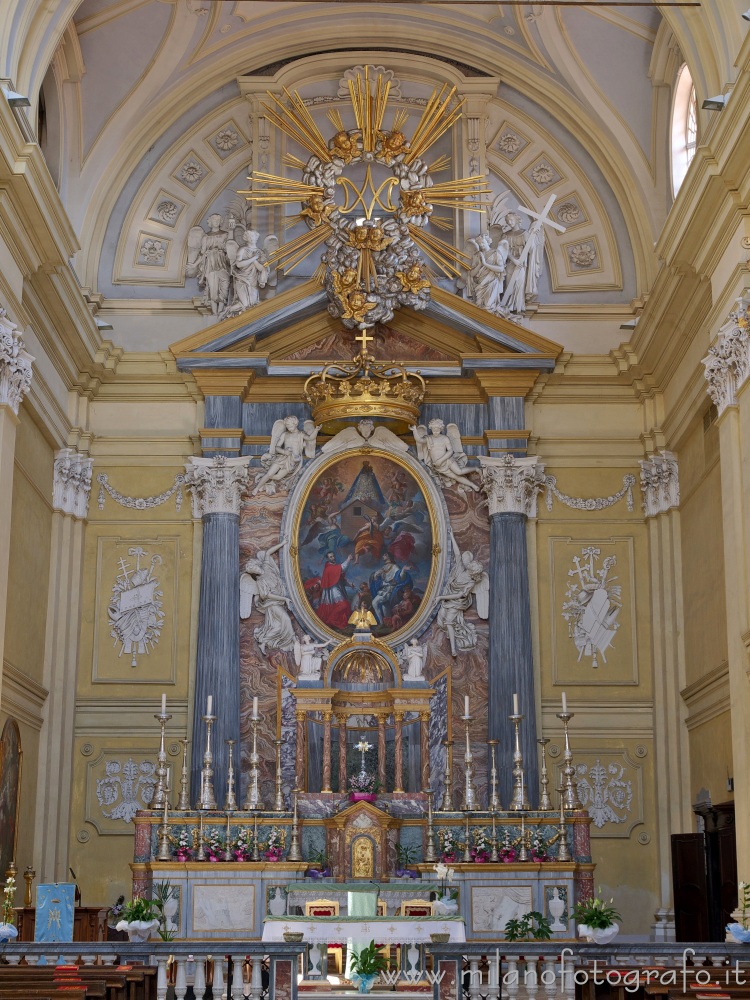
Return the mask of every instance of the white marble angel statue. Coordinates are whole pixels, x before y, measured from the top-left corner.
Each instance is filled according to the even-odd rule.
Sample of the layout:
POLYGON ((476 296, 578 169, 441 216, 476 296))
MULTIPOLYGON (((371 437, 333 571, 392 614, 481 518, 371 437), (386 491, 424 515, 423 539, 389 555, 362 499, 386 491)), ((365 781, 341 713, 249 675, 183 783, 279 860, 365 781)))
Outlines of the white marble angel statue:
POLYGON ((475 647, 477 642, 476 627, 465 620, 464 614, 472 605, 473 598, 476 597, 477 614, 485 621, 489 616, 489 578, 481 563, 474 559, 473 552, 467 551, 462 553, 452 533, 451 542, 454 554, 454 563, 447 582, 445 592, 437 598, 440 605, 436 619, 438 627, 444 630, 449 638, 452 656, 456 657, 458 653, 475 647))
POLYGON ((238 247, 234 240, 228 241, 227 251, 231 266, 235 300, 226 315, 235 315, 245 311, 258 304, 260 300, 260 290, 266 286, 271 271, 264 253, 257 245, 260 233, 248 228, 243 235, 244 246, 238 247))
POLYGON ((403 679, 409 681, 424 681, 423 669, 426 658, 426 646, 420 644, 415 637, 409 643, 402 648, 399 655, 399 659, 408 663, 407 671, 403 679))
POLYGON ((332 643, 328 642, 315 643, 310 635, 303 633, 302 640, 296 639, 293 646, 295 662, 299 668, 299 679, 319 680, 322 663, 327 657, 327 652, 317 656, 315 651, 319 649, 325 650, 332 643))
POLYGON ((502 238, 494 249, 488 232, 484 232, 467 241, 467 247, 473 254, 472 264, 465 280, 466 297, 470 299, 478 306, 494 314, 499 314, 503 294, 506 272, 506 264, 510 250, 508 240, 502 238))
POLYGON ((454 422, 447 425, 439 418, 433 418, 427 427, 420 425, 411 427, 415 440, 418 458, 436 475, 444 486, 456 485, 461 491, 467 487, 475 492, 480 488, 468 478, 468 474, 479 470, 466 470, 468 456, 464 453, 459 428, 454 422))
POLYGON ((203 292, 203 303, 210 307, 213 315, 218 316, 222 315, 226 309, 230 293, 230 262, 227 253, 227 244, 231 234, 223 227, 223 217, 215 212, 206 219, 208 233, 200 226, 192 227, 188 234, 188 252, 185 273, 187 277, 197 277, 199 287, 203 292))
POLYGON ((312 459, 315 454, 316 440, 319 429, 312 420, 306 420, 301 431, 298 418, 294 414, 285 418, 276 420, 273 425, 269 450, 260 459, 265 471, 256 478, 255 486, 252 492, 254 496, 263 488, 268 495, 275 493, 278 484, 285 484, 293 478, 300 469, 305 458, 312 459))
POLYGON ((286 544, 285 537, 280 543, 267 550, 258 550, 255 556, 246 562, 240 578, 240 617, 246 620, 252 613, 254 604, 256 610, 266 616, 263 624, 255 629, 253 633, 262 653, 265 654, 267 648, 290 650, 294 648, 295 638, 291 620, 286 608, 290 599, 285 595, 279 569, 272 556, 286 544))

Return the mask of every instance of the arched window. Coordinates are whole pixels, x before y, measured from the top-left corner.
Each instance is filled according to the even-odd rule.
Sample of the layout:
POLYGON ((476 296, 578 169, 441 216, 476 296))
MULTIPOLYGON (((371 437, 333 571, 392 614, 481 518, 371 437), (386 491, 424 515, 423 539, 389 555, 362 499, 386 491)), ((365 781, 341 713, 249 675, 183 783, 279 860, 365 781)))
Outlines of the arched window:
POLYGON ((671 144, 672 182, 673 194, 676 195, 682 183, 697 146, 697 110, 695 89, 690 72, 686 64, 682 65, 677 77, 672 115, 671 144))

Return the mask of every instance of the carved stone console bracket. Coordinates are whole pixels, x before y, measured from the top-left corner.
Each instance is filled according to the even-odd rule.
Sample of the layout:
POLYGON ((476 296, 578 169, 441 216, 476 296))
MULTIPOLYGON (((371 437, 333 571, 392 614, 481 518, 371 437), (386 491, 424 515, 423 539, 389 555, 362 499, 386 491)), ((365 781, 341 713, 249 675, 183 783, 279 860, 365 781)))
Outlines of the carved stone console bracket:
POLYGON ((639 462, 641 468, 640 481, 643 498, 643 509, 645 518, 654 517, 680 505, 680 494, 677 459, 673 452, 663 451, 639 462))
POLYGON ((53 508, 59 512, 83 519, 87 518, 90 498, 93 459, 84 457, 72 448, 64 448, 55 453, 53 472, 53 508))
POLYGON ((22 399, 30 390, 32 375, 32 363, 34 359, 25 349, 25 344, 15 324, 8 319, 5 309, 0 308, 0 405, 8 405, 16 415, 22 399))
POLYGON ((98 503, 98 509, 103 511, 105 502, 105 492, 120 505, 128 508, 140 510, 150 509, 159 506, 167 501, 174 494, 176 511, 181 511, 183 496, 183 486, 186 482, 186 477, 183 473, 176 475, 173 484, 168 490, 156 496, 144 497, 134 497, 124 495, 109 485, 107 473, 99 473, 96 480, 99 484, 98 503))
POLYGON ((746 289, 736 301, 734 308, 719 331, 716 343, 710 348, 707 356, 702 359, 708 384, 707 390, 720 415, 727 407, 736 403, 736 394, 750 374, 750 289, 746 289))
POLYGON ((548 511, 552 511, 553 496, 566 505, 574 509, 589 511, 596 511, 605 509, 612 506, 624 497, 627 497, 627 509, 632 512, 634 508, 633 493, 633 487, 636 482, 635 476, 628 474, 623 477, 623 488, 616 493, 607 497, 593 498, 580 498, 568 496, 558 490, 556 476, 547 476, 544 481, 546 486, 546 504, 548 511))

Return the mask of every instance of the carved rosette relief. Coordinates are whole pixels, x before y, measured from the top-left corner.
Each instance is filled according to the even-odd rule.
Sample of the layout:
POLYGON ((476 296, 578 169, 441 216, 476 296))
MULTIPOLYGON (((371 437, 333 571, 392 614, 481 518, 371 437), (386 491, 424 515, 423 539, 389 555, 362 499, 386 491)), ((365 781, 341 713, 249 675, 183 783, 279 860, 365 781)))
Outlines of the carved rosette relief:
POLYGON ((640 482, 643 495, 643 509, 645 518, 654 517, 680 505, 680 493, 677 458, 673 453, 666 451, 662 452, 640 461, 640 482))
POLYGON ((32 363, 34 359, 25 349, 25 344, 15 324, 10 321, 4 309, 0 307, 0 405, 8 405, 16 415, 22 399, 30 390, 32 374, 32 363))
POLYGON ((513 513, 522 514, 528 517, 537 517, 537 495, 545 486, 544 465, 537 457, 518 458, 508 454, 501 457, 489 456, 479 456, 482 473, 482 487, 487 497, 490 516, 497 514, 513 513))
POLYGON ((702 361, 705 368, 705 377, 708 383, 708 392, 720 415, 728 405, 735 405, 737 392, 747 379, 750 371, 750 290, 745 290, 719 332, 716 342, 709 350, 708 354, 702 361))
POLYGON ((239 516, 242 495, 249 485, 248 471, 249 461, 247 457, 230 458, 220 455, 214 458, 192 457, 186 465, 186 484, 191 493, 193 514, 194 519, 201 518, 205 515, 223 513, 239 516))
POLYGON ((91 489, 93 459, 87 458, 70 448, 65 448, 55 453, 53 472, 53 509, 80 519, 87 518, 91 489))

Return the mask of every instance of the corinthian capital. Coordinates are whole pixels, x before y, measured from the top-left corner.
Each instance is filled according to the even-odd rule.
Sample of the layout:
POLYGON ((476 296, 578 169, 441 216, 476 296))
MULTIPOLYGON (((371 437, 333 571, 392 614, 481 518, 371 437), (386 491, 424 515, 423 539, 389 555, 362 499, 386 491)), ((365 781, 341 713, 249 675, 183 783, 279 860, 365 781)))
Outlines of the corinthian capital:
POLYGON ((84 457, 71 448, 65 448, 55 453, 53 477, 53 509, 80 519, 87 518, 91 488, 93 459, 84 457))
POLYGON ((482 487, 487 496, 490 516, 502 513, 516 513, 531 517, 536 517, 537 509, 537 494, 544 488, 544 464, 535 457, 518 458, 510 454, 499 457, 479 457, 482 473, 482 487))
POLYGON ((227 458, 222 455, 212 458, 192 457, 186 465, 186 484, 192 495, 193 518, 198 518, 208 514, 221 513, 239 515, 242 495, 248 485, 248 470, 250 458, 246 457, 227 458))
POLYGON ((736 394, 750 374, 750 290, 746 290, 736 301, 734 308, 719 331, 717 339, 702 362, 705 367, 705 377, 708 383, 708 391, 720 414, 729 406, 736 402, 736 394))
POLYGON ((680 494, 677 459, 673 453, 666 451, 660 453, 640 461, 640 482, 643 495, 643 510, 646 518, 654 517, 680 505, 680 494))
POLYGON ((0 405, 9 405, 16 415, 24 395, 28 393, 31 385, 33 357, 25 350, 24 342, 15 325, 7 317, 6 311, 0 307, 0 405))

